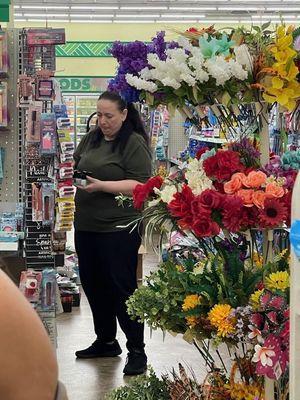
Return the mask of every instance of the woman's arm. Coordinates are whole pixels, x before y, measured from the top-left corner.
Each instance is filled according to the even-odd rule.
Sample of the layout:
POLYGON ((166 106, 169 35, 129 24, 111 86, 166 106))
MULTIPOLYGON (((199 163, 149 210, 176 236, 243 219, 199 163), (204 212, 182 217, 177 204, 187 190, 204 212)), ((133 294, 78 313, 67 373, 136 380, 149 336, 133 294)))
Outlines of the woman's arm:
POLYGON ((99 191, 119 195, 117 194, 121 194, 131 196, 134 188, 139 182, 135 180, 128 179, 117 181, 103 181, 87 176, 88 182, 87 186, 83 187, 84 186, 78 186, 79 189, 84 190, 89 193, 97 192, 99 191))

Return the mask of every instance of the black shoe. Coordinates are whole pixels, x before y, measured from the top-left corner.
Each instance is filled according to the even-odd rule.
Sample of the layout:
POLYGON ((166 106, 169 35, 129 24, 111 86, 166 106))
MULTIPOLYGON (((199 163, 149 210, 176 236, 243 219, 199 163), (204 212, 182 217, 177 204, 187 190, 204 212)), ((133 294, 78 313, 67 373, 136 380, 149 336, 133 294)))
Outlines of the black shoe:
POLYGON ((108 357, 115 357, 121 354, 123 352, 122 351, 119 344, 117 340, 110 344, 104 343, 99 340, 96 340, 91 346, 83 350, 76 351, 75 354, 77 358, 83 358, 88 359, 86 358, 108 357))
POLYGON ((126 375, 138 375, 144 373, 147 369, 147 357, 144 351, 135 350, 129 352, 127 357, 126 364, 122 372, 126 375))

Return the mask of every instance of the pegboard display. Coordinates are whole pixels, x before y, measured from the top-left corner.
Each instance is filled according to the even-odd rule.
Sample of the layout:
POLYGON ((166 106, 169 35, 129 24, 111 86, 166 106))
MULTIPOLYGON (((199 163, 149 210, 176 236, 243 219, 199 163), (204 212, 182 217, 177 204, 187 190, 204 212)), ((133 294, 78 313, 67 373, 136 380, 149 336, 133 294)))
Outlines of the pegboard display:
POLYGON ((186 148, 188 141, 188 139, 184 132, 184 125, 185 119, 177 110, 174 116, 171 116, 169 122, 169 130, 168 153, 168 158, 177 158, 178 154, 186 148))
POLYGON ((16 85, 18 73, 18 56, 19 52, 18 41, 18 30, 6 29, 7 37, 9 64, 8 78, 0 78, 8 84, 8 97, 7 95, 9 120, 7 129, 1 128, 0 133, 0 148, 4 149, 3 178, 2 182, 0 185, 0 202, 10 202, 14 203, 21 202, 21 195, 20 160, 22 156, 22 152, 19 131, 19 119, 17 107, 17 90, 16 85))

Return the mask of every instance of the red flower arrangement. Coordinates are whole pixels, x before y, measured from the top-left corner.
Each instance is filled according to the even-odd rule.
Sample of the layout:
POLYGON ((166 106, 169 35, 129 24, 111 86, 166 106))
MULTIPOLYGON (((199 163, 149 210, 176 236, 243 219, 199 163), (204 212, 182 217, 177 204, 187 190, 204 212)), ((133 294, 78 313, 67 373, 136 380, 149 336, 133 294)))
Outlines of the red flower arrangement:
POLYGON ((218 150, 216 154, 204 160, 203 165, 206 175, 210 178, 219 182, 231 180, 230 179, 233 173, 238 172, 243 172, 245 168, 241 162, 240 158, 238 153, 231 150, 218 150))
POLYGON ((161 188, 161 187, 163 183, 163 178, 160 176, 155 176, 148 179, 148 181, 144 184, 137 184, 133 191, 133 197, 134 207, 139 210, 142 209, 143 205, 145 201, 149 196, 150 195, 154 193, 154 188, 161 188))
POLYGON ((281 200, 277 198, 271 198, 265 200, 264 204, 264 208, 259 211, 259 220, 261 228, 273 228, 282 224, 287 218, 287 208, 281 200))
POLYGON ((183 229, 188 229, 191 225, 193 220, 192 207, 192 203, 195 197, 190 187, 186 185, 183 185, 182 191, 178 192, 174 195, 174 199, 168 205, 168 209, 171 216, 179 219, 178 222, 179 226, 183 229))

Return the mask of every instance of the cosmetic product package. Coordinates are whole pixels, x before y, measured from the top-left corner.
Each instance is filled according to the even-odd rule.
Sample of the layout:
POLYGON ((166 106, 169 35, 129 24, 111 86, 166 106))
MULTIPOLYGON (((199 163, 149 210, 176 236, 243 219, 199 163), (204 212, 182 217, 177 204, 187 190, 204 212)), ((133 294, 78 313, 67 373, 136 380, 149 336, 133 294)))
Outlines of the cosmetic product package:
POLYGON ((73 176, 73 181, 75 186, 81 186, 85 187, 86 186, 88 182, 87 180, 87 176, 91 176, 92 174, 91 172, 87 171, 75 170, 73 176))
POLYGON ((72 140, 72 134, 74 137, 74 131, 70 130, 72 129, 68 129, 64 128, 66 129, 58 129, 57 132, 59 140, 59 141, 61 144, 65 142, 72 143, 73 145, 73 150, 74 148, 74 144, 72 140))
POLYGON ((68 179, 73 178, 74 169, 73 168, 72 163, 63 163, 59 165, 59 178, 62 179, 68 179))
POLYGON ((6 77, 8 72, 9 66, 8 52, 7 39, 7 33, 0 28, 0 75, 4 77, 6 77))
POLYGON ((42 311, 48 311, 55 310, 56 292, 56 273, 54 269, 45 269, 42 271, 41 292, 41 307, 42 311))
POLYGON ((40 149, 41 155, 49 155, 56 154, 56 118, 54 113, 42 113, 41 115, 40 126, 40 149))
POLYGON ((30 47, 31 46, 50 45, 65 44, 65 30, 62 28, 53 29, 51 28, 33 28, 27 30, 27 43, 30 47))
POLYGON ((47 101, 51 101, 54 99, 55 95, 52 78, 37 78, 35 82, 35 98, 36 100, 47 101))
POLYGON ((42 191, 42 184, 40 183, 36 183, 36 182, 31 184, 32 190, 32 221, 36 221, 35 222, 44 220, 43 219, 43 212, 42 191))
POLYGON ((13 232, 17 231, 17 220, 15 214, 11 213, 3 213, 0 218, 0 231, 7 232, 13 232))
POLYGON ((50 225, 53 221, 54 223, 54 218, 55 196, 54 187, 53 183, 43 183, 42 186, 42 217, 43 225, 50 225))
POLYGON ((19 287, 21 291, 30 302, 34 303, 38 303, 40 300, 40 293, 42 277, 42 273, 38 271, 30 270, 31 269, 24 271, 21 272, 20 282, 19 287))
POLYGON ((60 118, 68 118, 67 108, 65 104, 54 104, 53 107, 53 111, 55 114, 57 119, 60 118))
POLYGON ((21 107, 26 107, 30 105, 32 101, 33 91, 33 82, 34 82, 32 78, 24 74, 23 75, 19 75, 18 82, 18 102, 19 100, 18 106, 21 107))
POLYGON ((7 83, 5 82, 1 82, 0 87, 0 127, 2 127, 6 128, 8 125, 8 114, 7 95, 7 83))
POLYGON ((38 143, 40 142, 41 134, 40 135, 41 129, 40 125, 42 110, 42 102, 34 102, 33 104, 29 105, 28 112, 28 119, 26 133, 26 141, 30 143, 30 142, 34 142, 38 143))

